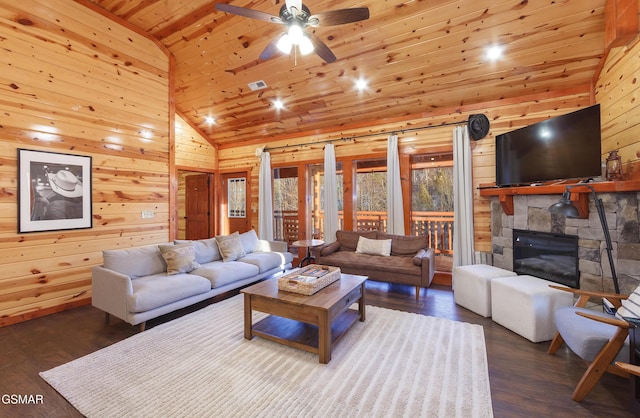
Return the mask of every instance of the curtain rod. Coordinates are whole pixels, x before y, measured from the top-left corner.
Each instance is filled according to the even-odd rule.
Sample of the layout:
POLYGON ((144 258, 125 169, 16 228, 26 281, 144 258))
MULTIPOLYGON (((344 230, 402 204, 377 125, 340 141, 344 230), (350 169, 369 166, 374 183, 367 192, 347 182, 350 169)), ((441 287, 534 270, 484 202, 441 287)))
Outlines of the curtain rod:
MULTIPOLYGON (((292 147, 300 147, 310 145, 325 144, 343 141, 343 142, 350 141, 361 138, 384 135, 384 131, 379 133, 374 133, 350 136, 348 137, 343 137, 335 139, 310 142, 292 145, 287 145, 272 147, 264 147, 261 151, 267 151, 291 148, 292 147)), ((387 135, 417 131, 454 125, 463 125, 468 124, 468 121, 461 121, 459 122, 450 122, 437 125, 430 125, 424 126, 391 131, 387 133, 387 135)))

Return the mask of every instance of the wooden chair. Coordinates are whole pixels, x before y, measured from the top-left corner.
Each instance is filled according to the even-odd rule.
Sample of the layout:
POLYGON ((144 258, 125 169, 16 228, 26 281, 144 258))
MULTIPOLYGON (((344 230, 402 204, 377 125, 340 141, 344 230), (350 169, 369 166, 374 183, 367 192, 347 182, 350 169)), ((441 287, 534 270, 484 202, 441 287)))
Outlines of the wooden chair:
POLYGON ((573 307, 562 308, 557 310, 554 315, 558 331, 548 348, 548 353, 552 355, 565 343, 577 355, 587 362, 588 367, 576 387, 572 395, 574 401, 580 402, 589 394, 605 372, 611 373, 628 378, 628 372, 614 365, 614 361, 629 361, 629 346, 628 337, 630 324, 624 320, 618 319, 613 315, 590 310, 585 307, 590 298, 604 298, 611 302, 616 309, 621 307, 621 301, 629 297, 624 295, 594 292, 556 286, 550 286, 557 289, 574 293, 578 298, 573 307))

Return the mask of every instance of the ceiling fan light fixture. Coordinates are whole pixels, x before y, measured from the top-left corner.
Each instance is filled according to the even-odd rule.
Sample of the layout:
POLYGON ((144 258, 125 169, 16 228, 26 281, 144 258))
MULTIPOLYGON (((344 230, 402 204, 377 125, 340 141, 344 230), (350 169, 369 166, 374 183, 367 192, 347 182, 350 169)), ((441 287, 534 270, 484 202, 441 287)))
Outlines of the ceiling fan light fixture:
POLYGON ((289 35, 285 33, 278 41, 276 46, 278 50, 285 54, 289 54, 293 45, 293 43, 290 36, 289 35))
POLYGON ((301 55, 307 55, 314 51, 314 46, 310 39, 306 36, 303 36, 299 44, 299 47, 301 55))
POLYGON ((293 45, 299 45, 302 41, 304 37, 304 33, 302 29, 299 25, 295 24, 291 24, 288 30, 288 35, 293 45))

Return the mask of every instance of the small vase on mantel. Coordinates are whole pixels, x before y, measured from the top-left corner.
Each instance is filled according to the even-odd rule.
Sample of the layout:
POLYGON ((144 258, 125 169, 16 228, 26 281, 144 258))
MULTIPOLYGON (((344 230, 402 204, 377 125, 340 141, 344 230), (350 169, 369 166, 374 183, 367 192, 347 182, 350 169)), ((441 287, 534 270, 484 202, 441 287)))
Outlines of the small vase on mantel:
POLYGON ((618 154, 618 150, 612 150, 606 160, 606 181, 615 181, 622 180, 622 164, 620 155, 618 154))

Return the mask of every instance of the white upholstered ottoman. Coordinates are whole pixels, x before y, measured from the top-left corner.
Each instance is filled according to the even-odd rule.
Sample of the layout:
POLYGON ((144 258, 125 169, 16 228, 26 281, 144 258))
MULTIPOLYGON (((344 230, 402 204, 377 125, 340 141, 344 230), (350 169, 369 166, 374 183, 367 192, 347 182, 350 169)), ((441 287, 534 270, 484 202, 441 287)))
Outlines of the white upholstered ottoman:
POLYGON ((500 277, 517 276, 514 272, 493 266, 482 264, 470 265, 454 267, 452 278, 454 294, 454 299, 457 304, 485 317, 489 317, 492 315, 491 306, 491 280, 500 277))
POLYGON ((491 281, 492 297, 492 315, 495 322, 524 337, 535 343, 552 339, 557 330, 554 320, 554 312, 560 308, 573 305, 573 294, 550 288, 549 285, 560 285, 550 281, 527 275, 523 275, 511 278, 499 278, 491 281))

